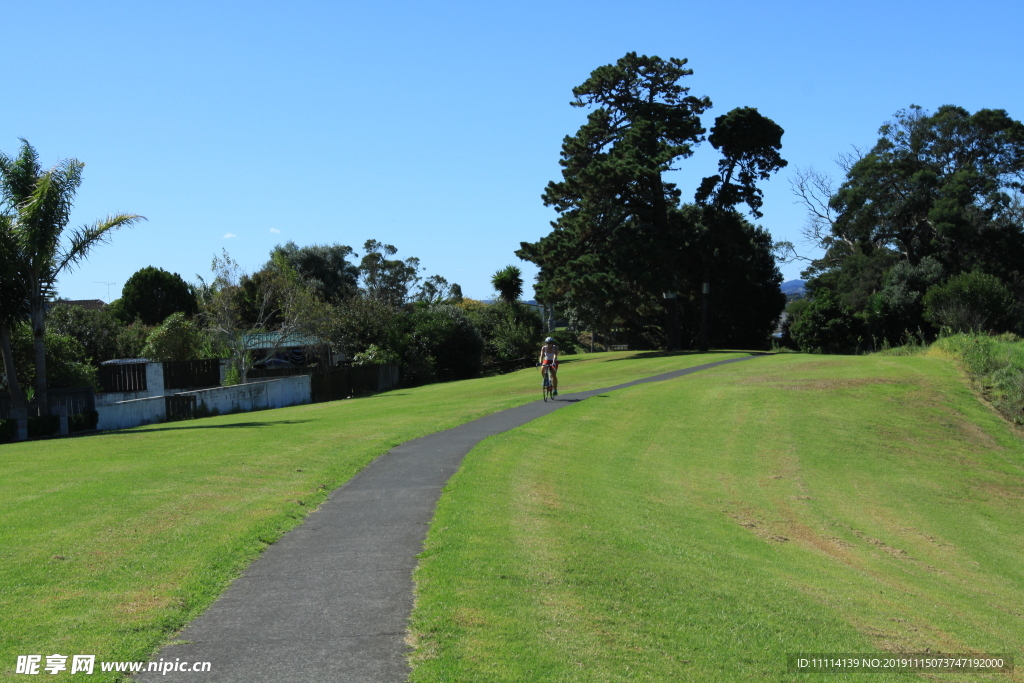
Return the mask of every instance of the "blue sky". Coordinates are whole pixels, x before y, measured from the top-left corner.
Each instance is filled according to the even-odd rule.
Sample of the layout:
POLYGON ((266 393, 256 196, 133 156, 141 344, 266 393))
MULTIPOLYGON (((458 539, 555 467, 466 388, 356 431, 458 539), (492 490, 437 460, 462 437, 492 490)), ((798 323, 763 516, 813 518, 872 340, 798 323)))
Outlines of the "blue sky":
MULTIPOLYGON (((343 243, 359 249, 369 237, 397 246, 401 257, 419 256, 426 272, 461 284, 467 297, 489 298, 491 274, 515 262, 531 282, 535 269, 515 259, 514 249, 547 233, 554 213, 539 200, 546 183, 558 177, 560 140, 582 124, 586 112, 568 106, 572 90, 595 68, 631 52, 689 59, 691 93, 709 96, 716 106, 705 115, 705 127, 735 106, 753 106, 785 128, 783 155, 791 165, 765 186, 764 225, 777 240, 799 241, 805 217, 788 187, 794 169, 812 166, 838 177, 837 154, 874 143, 878 127, 911 103, 933 110, 942 104, 1006 109, 1016 120, 1024 117, 1021 77, 1024 12, 1018 2, 874 2, 559 2, 492 5, 466 2, 68 2, 5 3, 5 97, 0 112, 0 150, 13 156, 23 136, 38 149, 46 166, 71 156, 87 163, 71 225, 81 225, 112 212, 142 213, 149 221, 115 235, 57 287, 64 298, 116 298, 131 273, 152 264, 190 279, 208 275, 212 256, 225 249, 248 270, 259 268, 275 243, 343 243)), ((688 196, 717 163, 707 143, 673 177, 688 196)), ((782 266, 787 280, 799 277, 800 264, 782 266)))

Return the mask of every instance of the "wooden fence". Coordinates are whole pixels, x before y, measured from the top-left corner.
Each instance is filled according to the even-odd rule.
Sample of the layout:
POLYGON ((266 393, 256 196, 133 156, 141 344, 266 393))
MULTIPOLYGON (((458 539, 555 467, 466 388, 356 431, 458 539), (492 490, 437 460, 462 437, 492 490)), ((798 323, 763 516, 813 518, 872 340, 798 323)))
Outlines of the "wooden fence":
POLYGON ((195 396, 175 395, 164 396, 165 400, 166 417, 167 421, 176 421, 196 418, 197 399, 195 396))
POLYGON ((208 359, 207 360, 167 361, 163 362, 164 382, 165 389, 188 389, 212 387, 220 386, 220 359, 208 359))
POLYGON ((385 364, 387 365, 345 366, 326 368, 287 368, 268 370, 251 370, 248 374, 248 379, 265 379, 306 374, 310 375, 311 391, 311 401, 315 403, 336 400, 388 390, 398 385, 398 364, 385 364))
POLYGON ((109 392, 134 392, 147 390, 146 367, 146 362, 111 364, 102 364, 99 368, 99 381, 102 391, 109 392))
MULTIPOLYGON (((52 388, 47 390, 48 406, 51 410, 57 406, 65 406, 69 415, 86 413, 95 410, 94 392, 92 387, 82 387, 78 388, 52 388)), ((9 392, 2 392, 0 396, 0 419, 9 419, 12 402, 9 392)))

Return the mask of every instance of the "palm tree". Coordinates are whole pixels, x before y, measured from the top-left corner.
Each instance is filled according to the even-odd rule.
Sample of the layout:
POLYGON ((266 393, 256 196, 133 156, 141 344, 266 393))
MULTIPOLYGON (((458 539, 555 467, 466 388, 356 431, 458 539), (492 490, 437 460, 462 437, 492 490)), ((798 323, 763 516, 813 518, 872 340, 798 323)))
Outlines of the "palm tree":
POLYGON ((0 213, 0 349, 8 390, 11 395, 13 409, 22 410, 28 407, 17 376, 11 342, 11 329, 16 322, 28 319, 30 314, 23 278, 19 275, 16 242, 13 233, 13 217, 6 213, 0 213))
POLYGON ((503 300, 509 303, 515 303, 521 296, 523 292, 523 281, 520 269, 514 265, 510 265, 496 272, 492 278, 492 284, 503 300))
POLYGON ((39 164, 37 151, 25 140, 21 138, 22 146, 17 158, 11 158, 0 152, 0 211, 9 212, 12 254, 28 305, 33 334, 36 375, 35 403, 41 414, 47 413, 46 366, 44 337, 47 300, 55 294, 54 286, 58 277, 83 261, 94 246, 108 241, 112 230, 131 225, 145 218, 132 214, 116 214, 74 230, 64 242, 60 239, 69 220, 75 194, 81 182, 83 163, 73 159, 62 160, 49 170, 43 170, 39 164))

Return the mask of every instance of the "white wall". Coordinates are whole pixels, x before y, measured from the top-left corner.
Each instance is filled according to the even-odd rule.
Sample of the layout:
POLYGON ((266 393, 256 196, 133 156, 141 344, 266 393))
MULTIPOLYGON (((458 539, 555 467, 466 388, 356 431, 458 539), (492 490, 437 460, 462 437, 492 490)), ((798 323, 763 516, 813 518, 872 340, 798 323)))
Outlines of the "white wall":
POLYGON ((195 396, 197 400, 197 408, 202 410, 201 406, 205 404, 207 410, 211 412, 215 410, 222 414, 230 412, 245 412, 259 409, 274 408, 311 403, 310 379, 308 375, 295 376, 257 381, 244 384, 183 392, 177 395, 195 396))
MULTIPOLYGON (((263 380, 245 384, 176 393, 180 395, 196 396, 198 409, 203 403, 210 412, 216 411, 222 414, 230 412, 241 412, 311 403, 310 377, 306 375, 263 380)), ((122 429, 166 420, 166 403, 163 396, 138 397, 141 391, 133 394, 117 393, 97 394, 96 399, 96 409, 99 414, 98 430, 122 429), (134 396, 128 400, 112 400, 127 395, 134 396)), ((162 365, 151 363, 160 367, 159 386, 163 387, 162 365)), ((154 387, 149 376, 147 367, 147 387, 154 387)))
POLYGON ((98 430, 122 429, 166 420, 166 403, 163 396, 159 396, 122 401, 106 405, 100 404, 99 400, 100 393, 97 397, 96 409, 99 415, 97 426, 98 430))

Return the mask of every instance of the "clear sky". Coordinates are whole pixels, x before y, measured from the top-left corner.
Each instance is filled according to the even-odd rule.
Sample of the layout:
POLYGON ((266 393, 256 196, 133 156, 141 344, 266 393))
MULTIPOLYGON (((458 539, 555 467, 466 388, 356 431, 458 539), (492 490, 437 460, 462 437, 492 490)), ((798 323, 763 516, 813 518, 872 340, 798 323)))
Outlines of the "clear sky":
MULTIPOLYGON (((510 263, 520 264, 530 283, 536 270, 515 258, 513 250, 548 233, 554 214, 539 198, 547 182, 558 177, 560 140, 582 124, 586 112, 568 106, 572 90, 596 68, 629 52, 689 59, 691 93, 709 96, 716 106, 705 115, 705 127, 735 106, 753 106, 785 128, 782 153, 791 165, 765 186, 764 225, 777 240, 798 241, 805 218, 788 185, 794 169, 811 166, 837 176, 836 155, 873 144, 879 126, 910 104, 1005 109, 1016 119, 1024 119, 1022 4, 1008 0, 971 2, 694 2, 663 0, 655 2, 367 2, 75 1, 4 2, 2 10, 5 95, 0 110, 0 150, 13 156, 24 136, 38 149, 45 166, 70 156, 87 163, 71 227, 117 211, 143 214, 149 221, 116 234, 58 286, 61 297, 114 299, 133 272, 151 264, 193 280, 208 275, 213 255, 225 249, 249 271, 261 266, 276 243, 342 243, 360 250, 369 237, 397 246, 401 257, 418 256, 426 272, 461 284, 467 297, 488 298, 492 273, 510 263)), ((707 143, 673 178, 690 197, 702 176, 714 174, 715 152, 707 143)), ((782 267, 786 280, 799 277, 799 263, 782 267)))

